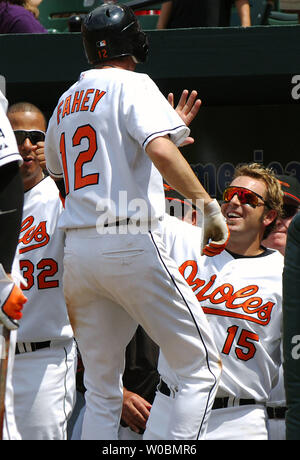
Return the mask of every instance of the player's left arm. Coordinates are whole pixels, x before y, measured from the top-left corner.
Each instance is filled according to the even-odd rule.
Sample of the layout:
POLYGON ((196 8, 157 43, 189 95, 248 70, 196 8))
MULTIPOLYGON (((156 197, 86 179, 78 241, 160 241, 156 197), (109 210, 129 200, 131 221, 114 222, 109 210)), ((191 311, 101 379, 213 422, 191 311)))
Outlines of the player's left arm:
MULTIPOLYGON (((205 207, 203 248, 202 253, 208 256, 213 256, 222 252, 227 244, 229 236, 229 231, 224 228, 224 219, 221 213, 219 204, 214 200, 205 207)), ((196 97, 199 95, 196 90, 191 91, 191 93, 187 90, 183 90, 178 103, 175 109, 178 114, 188 127, 198 113, 202 103, 200 99, 196 97)), ((168 101, 174 109, 174 93, 168 93, 168 101)), ((194 143, 194 139, 191 137, 187 137, 182 145, 182 146, 194 143)))
POLYGON ((212 199, 204 188, 179 150, 168 136, 153 138, 146 146, 146 152, 151 160, 168 184, 189 200, 200 210, 204 209, 204 228, 203 253, 206 254, 206 249, 210 249, 206 255, 215 255, 216 251, 221 252, 225 247, 227 243, 229 235, 229 231, 219 205, 217 201, 212 199))

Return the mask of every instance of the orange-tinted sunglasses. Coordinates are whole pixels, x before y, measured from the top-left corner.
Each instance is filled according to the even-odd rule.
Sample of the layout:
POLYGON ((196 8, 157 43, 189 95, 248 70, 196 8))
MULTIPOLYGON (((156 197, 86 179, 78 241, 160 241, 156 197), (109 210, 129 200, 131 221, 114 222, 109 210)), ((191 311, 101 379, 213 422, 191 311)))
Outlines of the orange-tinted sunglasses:
POLYGON ((226 188, 223 193, 223 201, 226 202, 230 202, 236 194, 241 204, 247 204, 254 208, 258 206, 262 206, 266 205, 270 208, 269 204, 264 200, 264 198, 255 192, 244 187, 231 186, 227 188, 226 188), (263 202, 264 203, 260 203, 258 199, 262 200, 263 202))

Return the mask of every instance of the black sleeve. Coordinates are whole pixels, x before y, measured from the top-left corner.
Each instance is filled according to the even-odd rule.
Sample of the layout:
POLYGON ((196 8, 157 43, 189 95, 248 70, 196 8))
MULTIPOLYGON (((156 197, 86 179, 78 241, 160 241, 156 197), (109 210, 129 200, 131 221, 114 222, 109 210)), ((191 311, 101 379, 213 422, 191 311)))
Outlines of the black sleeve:
POLYGON ((2 263, 4 270, 10 274, 18 242, 19 235, 22 217, 24 197, 23 183, 21 178, 19 166, 17 161, 16 161, 0 167, 0 262, 2 263))
POLYGON ((159 348, 155 342, 149 337, 141 326, 138 326, 135 334, 131 341, 126 348, 125 367, 123 375, 123 384, 128 390, 138 394, 152 404, 159 381, 159 375, 157 367, 159 352, 159 348))

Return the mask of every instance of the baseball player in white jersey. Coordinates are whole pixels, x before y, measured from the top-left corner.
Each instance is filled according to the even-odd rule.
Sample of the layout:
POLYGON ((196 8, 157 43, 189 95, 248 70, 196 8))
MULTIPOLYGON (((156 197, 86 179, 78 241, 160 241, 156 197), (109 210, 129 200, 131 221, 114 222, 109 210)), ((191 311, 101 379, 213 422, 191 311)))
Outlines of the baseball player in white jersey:
MULTIPOLYGON (((123 401, 121 419, 119 430, 119 440, 142 440, 143 434, 155 394, 158 376, 157 365, 158 353, 159 349, 139 325, 132 339, 127 346, 125 360, 125 368, 123 376, 123 401)), ((187 126, 191 123, 197 114, 201 105, 201 101, 196 90, 191 91, 183 90, 175 110, 187 126)), ((176 211, 183 211, 178 217, 187 221, 193 222, 196 212, 190 203, 186 202, 182 196, 171 187, 164 183, 164 187, 166 198, 166 212, 175 212, 175 206, 169 204, 170 199, 173 204, 176 197, 176 211), (184 205, 183 209, 177 210, 178 202, 184 205)), ((71 439, 76 440, 81 439, 82 423, 85 407, 80 401, 81 394, 75 404, 81 408, 78 415, 75 407, 70 423, 74 422, 71 439)), ((174 107, 174 93, 169 93, 167 98, 172 107, 174 107)), ((184 141, 189 144, 194 143, 194 139, 190 137, 184 141)))
POLYGON ((117 439, 122 403, 122 379, 125 349, 139 323, 163 350, 179 381, 177 402, 170 413, 166 439, 195 439, 203 433, 212 396, 217 386, 221 370, 219 358, 205 315, 200 312, 194 294, 180 274, 175 263, 169 256, 161 239, 159 222, 164 218, 165 208, 162 173, 170 184, 175 184, 185 196, 189 194, 193 200, 202 199, 208 215, 204 236, 218 241, 210 247, 222 250, 227 241, 228 231, 219 208, 203 188, 177 148, 190 132, 150 78, 144 74, 134 73, 136 63, 145 61, 148 48, 145 34, 141 31, 136 17, 127 5, 105 4, 91 12, 83 21, 82 31, 85 49, 90 62, 96 68, 82 73, 79 80, 62 95, 49 123, 45 145, 47 168, 53 177, 64 180, 66 194, 65 209, 60 221, 60 227, 66 230, 66 241, 64 265, 64 290, 70 318, 85 367, 86 409, 83 422, 82 439, 117 439))
MULTIPOLYGON (((170 230, 164 233, 171 239, 165 243, 179 266, 179 270, 193 290, 209 321, 223 364, 220 384, 208 424, 206 439, 210 440, 259 439, 267 439, 267 419, 265 405, 271 390, 277 382, 280 362, 281 325, 282 315, 282 279, 283 257, 279 252, 262 248, 261 241, 266 227, 270 225, 279 211, 282 199, 280 187, 275 178, 256 164, 237 170, 237 176, 224 193, 224 202, 222 209, 230 229, 229 248, 214 257, 201 257, 197 256, 197 228, 193 230, 196 236, 193 240, 192 230, 179 230, 184 224, 172 225, 174 238, 170 230)), ((170 371, 165 357, 161 354, 159 360, 159 370, 162 380, 160 387, 153 405, 144 435, 144 439, 164 439, 162 421, 164 414, 170 411, 174 400, 177 381, 170 371)))
POLYGON ((65 303, 62 286, 64 239, 64 233, 56 227, 63 209, 58 189, 53 179, 44 176, 37 153, 41 156, 45 134, 46 124, 44 116, 36 106, 22 102, 9 107, 8 116, 14 131, 20 153, 24 161, 21 171, 25 192, 22 222, 20 231, 18 248, 20 268, 27 285, 23 288, 28 300, 24 308, 24 314, 18 330, 13 378, 15 414, 17 426, 23 440, 63 440, 67 438, 67 421, 71 414, 75 401, 76 346, 65 303))
MULTIPOLYGON (((5 408, 3 423, 3 433, 1 433, 1 439, 15 440, 20 438, 15 422, 13 405, 12 374, 16 340, 17 320, 22 317, 22 308, 26 299, 19 287, 18 271, 13 270, 13 266, 18 238, 18 234, 20 227, 24 194, 19 168, 23 161, 19 154, 15 138, 6 115, 8 102, 0 90, 0 226, 1 230, 0 241, 0 324, 0 354, 1 360, 6 358, 4 333, 3 326, 10 331, 10 340, 6 381, 5 408)), ((0 379, 4 379, 3 374, 0 379)))

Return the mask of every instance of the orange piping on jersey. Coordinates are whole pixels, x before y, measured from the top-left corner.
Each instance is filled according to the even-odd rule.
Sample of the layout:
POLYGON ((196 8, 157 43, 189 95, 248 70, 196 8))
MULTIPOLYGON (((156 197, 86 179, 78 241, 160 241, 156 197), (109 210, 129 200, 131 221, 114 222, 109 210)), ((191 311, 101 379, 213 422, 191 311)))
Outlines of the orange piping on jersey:
POLYGON ((62 204, 63 208, 65 208, 65 199, 59 191, 59 197, 62 204))

